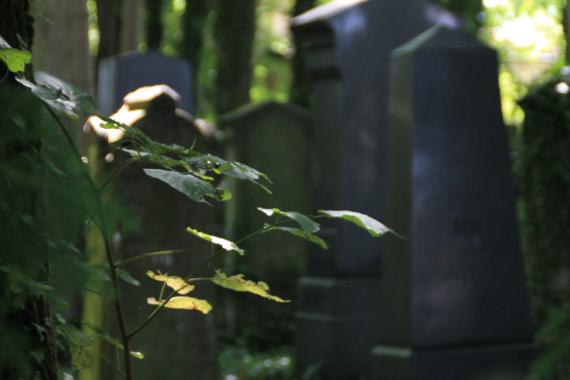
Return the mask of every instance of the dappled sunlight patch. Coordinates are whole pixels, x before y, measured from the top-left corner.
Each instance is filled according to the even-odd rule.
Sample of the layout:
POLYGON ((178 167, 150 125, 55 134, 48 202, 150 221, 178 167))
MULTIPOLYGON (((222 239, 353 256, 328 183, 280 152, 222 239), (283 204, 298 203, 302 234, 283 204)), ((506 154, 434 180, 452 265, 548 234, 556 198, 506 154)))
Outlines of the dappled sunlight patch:
POLYGON ((226 239, 211 235, 205 233, 189 227, 185 230, 193 235, 201 239, 209 242, 213 244, 221 247, 225 250, 229 252, 230 251, 235 251, 240 255, 244 255, 244 250, 238 247, 236 243, 233 242, 226 239))

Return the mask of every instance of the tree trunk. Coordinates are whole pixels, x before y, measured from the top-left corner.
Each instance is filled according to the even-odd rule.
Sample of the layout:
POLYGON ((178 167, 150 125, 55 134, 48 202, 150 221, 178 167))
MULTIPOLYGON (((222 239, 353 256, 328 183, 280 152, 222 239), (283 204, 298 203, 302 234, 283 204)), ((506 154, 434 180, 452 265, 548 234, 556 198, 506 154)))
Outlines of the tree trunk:
POLYGON ((187 0, 186 5, 186 9, 183 18, 183 34, 182 45, 180 50, 183 57, 190 61, 192 70, 192 90, 194 107, 197 108, 198 103, 199 85, 199 77, 200 61, 207 16, 211 8, 211 0, 187 0))
POLYGON ((15 48, 31 50, 33 38, 33 20, 29 14, 29 4, 28 0, 2 0, 0 3, 0 34, 11 46, 15 48))
POLYGON ((214 28, 214 32, 216 43, 217 71, 216 84, 215 109, 217 115, 221 115, 248 103, 250 99, 250 90, 252 79, 252 60, 256 23, 256 0, 217 0, 217 15, 214 28))
POLYGON ((145 29, 147 46, 148 50, 153 50, 158 51, 160 48, 163 36, 162 13, 163 0, 145 0, 145 29))
POLYGON ((564 52, 565 53, 564 57, 565 59, 564 64, 569 66, 570 62, 570 1, 567 1, 565 5, 563 6, 562 11, 562 22, 564 29, 564 38, 566 41, 566 48, 564 52))
POLYGON ((121 25, 121 40, 120 51, 123 53, 130 52, 138 50, 140 31, 141 0, 123 0, 123 3, 121 17, 122 24, 121 25))
MULTIPOLYGON (((85 0, 34 0, 33 5, 35 36, 33 56, 34 69, 38 71, 44 71, 57 77, 87 92, 92 92, 93 86, 93 75, 91 58, 89 54, 88 27, 88 14, 85 0)), ((71 131, 77 144, 82 145, 79 122, 71 131)))
MULTIPOLYGON (((298 105, 307 108, 310 106, 310 97, 311 89, 307 71, 306 68, 306 54, 302 46, 299 42, 295 35, 293 35, 295 54, 292 61, 292 81, 290 89, 290 101, 298 105)), ((292 13, 292 16, 296 16, 309 10, 315 6, 317 1, 315 0, 296 0, 292 13)))
MULTIPOLYGON (((4 64, 0 62, 0 102, 2 109, 0 116, 0 161, 3 167, 0 173, 0 202, 2 209, 0 216, 2 251, 2 263, 23 275, 44 281, 49 273, 46 241, 37 231, 21 221, 25 215, 37 228, 44 222, 43 173, 41 165, 41 135, 40 102, 26 89, 16 83, 4 64), (35 249, 29 250, 32 245, 35 249)), ((6 273, 0 274, 0 303, 2 307, 0 313, 0 344, 4 349, 0 350, 0 378, 7 380, 33 377, 48 380, 58 380, 58 363, 52 314, 49 304, 43 296, 33 295, 28 291, 16 295, 8 285, 6 273)), ((1 0, 0 5, 0 36, 15 49, 31 50, 33 42, 33 18, 29 15, 29 0, 1 0)))
POLYGON ((100 37, 99 40, 99 48, 97 56, 98 60, 118 54, 119 50, 119 42, 121 23, 121 0, 97 0, 97 14, 100 37))

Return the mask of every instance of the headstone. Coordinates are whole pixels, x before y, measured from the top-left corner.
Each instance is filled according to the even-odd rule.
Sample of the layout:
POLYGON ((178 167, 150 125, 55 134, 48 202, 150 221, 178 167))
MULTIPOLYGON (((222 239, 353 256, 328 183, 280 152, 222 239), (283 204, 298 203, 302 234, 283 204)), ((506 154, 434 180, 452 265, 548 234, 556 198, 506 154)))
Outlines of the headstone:
POLYGON ((465 34, 436 26, 396 50, 393 55, 390 100, 389 163, 385 222, 407 238, 388 238, 383 260, 380 345, 375 348, 373 360, 373 380, 443 380, 524 379, 533 350, 529 301, 515 215, 514 191, 506 132, 501 116, 496 53, 465 34))
POLYGON ((179 107, 189 112, 193 112, 191 86, 192 81, 190 64, 185 60, 168 57, 156 52, 142 53, 134 52, 104 59, 100 62, 98 84, 98 102, 101 112, 108 115, 116 111, 121 105, 126 94, 140 87, 161 84, 167 85, 179 93, 181 97, 179 107))
MULTIPOLYGON (((269 220, 256 207, 271 208, 275 207, 288 211, 310 212, 311 192, 310 144, 312 120, 308 111, 294 105, 269 101, 264 103, 248 105, 221 117, 219 123, 229 135, 226 158, 245 163, 268 175, 272 182, 271 195, 249 182, 234 181, 232 201, 228 203, 228 235, 238 239, 262 227, 269 220)), ((305 241, 283 233, 271 233, 241 244, 248 254, 235 261, 236 270, 254 278, 266 281, 271 287, 273 293, 288 299, 294 299, 296 281, 303 272, 306 246, 305 241)), ((294 319, 293 315, 295 303, 283 304, 253 301, 251 298, 230 294, 236 309, 235 325, 230 328, 251 342, 274 347, 292 342, 294 319)))
MULTIPOLYGON (((120 242, 117 249, 123 261, 146 252, 187 249, 187 252, 170 255, 159 255, 143 260, 133 261, 123 267, 142 284, 138 287, 122 284, 121 291, 128 327, 131 331, 142 323, 155 308, 146 302, 148 297, 159 298, 160 284, 148 278, 146 274, 148 270, 185 277, 207 259, 209 252, 208 246, 185 231, 187 226, 214 234, 212 208, 195 202, 163 183, 146 176, 141 169, 154 166, 144 163, 134 163, 120 173, 113 192, 137 219, 140 228, 134 231, 127 231, 128 226, 120 226, 120 242)), ((131 341, 132 350, 145 354, 144 360, 133 359, 133 374, 137 379, 146 380, 161 378, 172 379, 210 380, 217 378, 217 355, 212 315, 165 309, 131 341)), ((212 151, 212 142, 205 133, 190 122, 191 118, 183 111, 176 108, 176 94, 169 89, 157 86, 138 90, 133 98, 131 93, 125 99, 125 106, 110 118, 127 123, 132 128, 138 128, 153 139, 161 143, 194 146, 197 151, 212 151)), ((206 299, 215 306, 214 289, 209 285, 196 286, 192 294, 198 298, 206 299)), ((105 150, 105 170, 108 174, 121 163, 105 150)), ((208 275, 204 272, 199 275, 208 275)))
MULTIPOLYGON (((388 80, 390 51, 425 28, 423 0, 406 1, 387 0, 383 1, 336 1, 306 12, 293 20, 293 30, 306 50, 308 70, 313 82, 313 110, 315 114, 315 133, 313 149, 314 175, 314 209, 339 209, 359 211, 381 220, 383 215, 382 204, 386 176, 384 167, 386 146, 388 80)), ((367 374, 370 350, 378 341, 378 302, 381 241, 372 238, 351 225, 327 223, 323 233, 333 246, 324 254, 315 251, 308 255, 307 274, 299 283, 299 311, 297 315, 297 363, 301 373, 320 364, 324 379, 357 379, 367 374)))

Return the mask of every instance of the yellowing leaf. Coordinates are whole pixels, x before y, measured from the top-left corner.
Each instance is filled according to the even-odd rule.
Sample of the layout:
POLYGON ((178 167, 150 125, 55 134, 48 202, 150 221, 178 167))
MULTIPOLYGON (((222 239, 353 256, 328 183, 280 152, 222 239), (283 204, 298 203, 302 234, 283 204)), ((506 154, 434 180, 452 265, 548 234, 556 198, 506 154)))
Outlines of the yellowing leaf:
POLYGON ((167 302, 164 300, 158 300, 153 297, 147 298, 147 303, 150 305, 162 305, 166 308, 185 310, 196 310, 202 312, 203 314, 207 314, 211 311, 212 307, 208 301, 199 299, 185 296, 177 296, 170 298, 167 302))
POLYGON ((221 247, 227 251, 236 251, 240 255, 244 255, 244 250, 238 247, 234 242, 218 237, 211 235, 205 233, 192 228, 188 227, 186 231, 201 239, 221 247))
POLYGON ((212 278, 212 282, 219 286, 238 292, 248 292, 276 302, 284 303, 289 301, 273 295, 269 294, 270 288, 266 283, 261 281, 255 282, 245 279, 243 274, 239 274, 229 277, 224 273, 217 269, 215 277, 212 278))
POLYGON ((191 292, 195 287, 189 284, 180 277, 176 276, 171 276, 164 274, 159 274, 161 273, 156 274, 151 271, 146 271, 147 276, 154 280, 165 283, 169 287, 175 291, 180 294, 187 294, 191 292))

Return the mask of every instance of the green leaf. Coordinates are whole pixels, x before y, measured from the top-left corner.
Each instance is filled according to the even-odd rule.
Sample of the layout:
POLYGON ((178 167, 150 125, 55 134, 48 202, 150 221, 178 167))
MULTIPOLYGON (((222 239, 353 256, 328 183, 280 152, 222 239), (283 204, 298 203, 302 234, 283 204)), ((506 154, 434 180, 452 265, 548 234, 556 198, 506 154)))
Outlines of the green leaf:
POLYGON ((323 215, 329 218, 342 219, 348 221, 365 230, 373 237, 379 237, 389 232, 394 232, 388 228, 378 221, 364 214, 359 213, 351 211, 331 210, 319 210, 318 212, 323 215))
MULTIPOLYGON (((103 331, 99 328, 90 324, 85 323, 84 326, 88 328, 92 331, 104 341, 109 344, 121 351, 123 351, 124 347, 120 341, 116 338, 111 336, 103 331)), ((144 354, 140 352, 136 351, 130 351, 130 356, 140 360, 144 359, 144 354)))
POLYGON ((73 325, 66 323, 64 323, 58 326, 58 329, 64 337, 68 345, 71 354, 73 369, 79 370, 88 367, 93 363, 93 359, 88 349, 93 339, 88 335, 84 333, 73 325))
POLYGON ((51 285, 37 281, 29 277, 21 268, 16 265, 7 264, 7 265, 0 266, 0 271, 6 273, 9 280, 9 288, 11 292, 17 294, 26 291, 34 295, 44 295, 48 292, 54 289, 51 285))
POLYGON ((50 87, 46 85, 38 85, 23 78, 15 78, 19 83, 30 89, 32 93, 50 107, 51 109, 72 119, 77 119, 78 117, 76 110, 76 103, 68 98, 63 97, 61 91, 50 87))
POLYGON ((146 271, 147 276, 154 280, 165 283, 169 287, 179 294, 187 294, 191 292, 195 288, 194 285, 188 284, 185 280, 180 277, 176 276, 169 276, 165 274, 159 274, 161 273, 156 274, 151 271, 146 271))
POLYGON ((11 48, 0 48, 0 58, 6 65, 9 71, 16 73, 23 72, 25 68, 26 64, 30 63, 32 56, 30 52, 28 51, 11 48))
POLYGON ((232 191, 230 191, 226 189, 218 188, 219 193, 221 198, 221 201, 227 201, 231 200, 233 196, 231 192, 232 191))
POLYGON ((270 232, 275 230, 278 231, 282 231, 307 240, 319 246, 323 249, 328 249, 328 246, 326 242, 318 236, 313 234, 309 233, 297 228, 283 227, 273 226, 267 225, 268 228, 263 232, 270 232))
POLYGON ((145 356, 144 355, 142 352, 136 351, 130 351, 131 358, 132 357, 141 360, 143 360, 145 356))
POLYGON ((117 275, 123 280, 126 282, 135 286, 139 286, 140 284, 140 282, 133 277, 130 273, 125 270, 117 268, 116 271, 117 275))
POLYGON ((40 85, 51 89, 57 93, 60 98, 70 101, 74 104, 74 112, 81 113, 87 116, 98 113, 95 103, 91 95, 75 86, 60 79, 46 72, 39 71, 34 74, 36 82, 40 85))
POLYGON ((240 255, 244 255, 244 250, 238 247, 236 243, 222 238, 207 234, 203 232, 197 230, 190 227, 187 227, 186 231, 201 239, 221 247, 227 251, 236 251, 240 255))
POLYGON ((229 289, 238 292, 248 292, 273 301, 281 303, 291 302, 289 300, 285 300, 279 297, 269 294, 270 289, 267 283, 261 281, 255 282, 245 279, 243 274, 239 274, 232 276, 228 276, 220 270, 216 270, 216 275, 211 280, 212 282, 221 287, 229 289))
POLYGON ((310 233, 314 233, 320 230, 320 225, 307 216, 298 212, 292 211, 283 211, 277 208, 270 209, 262 208, 258 207, 258 210, 270 217, 276 214, 293 220, 298 223, 305 232, 310 233))
POLYGON ((198 170, 211 171, 219 175, 223 175, 241 180, 252 182, 263 189, 270 194, 272 193, 268 188, 259 182, 262 178, 268 182, 271 183, 268 177, 263 173, 245 164, 238 162, 227 161, 219 157, 209 154, 193 157, 187 160, 188 164, 198 170))
POLYGON ((158 169, 144 169, 145 174, 151 177, 166 183, 180 192, 197 202, 208 203, 204 197, 211 197, 219 200, 220 196, 216 190, 211 184, 196 177, 190 174, 184 174, 177 172, 158 169))
POLYGON ((194 310, 207 314, 211 311, 212 307, 208 301, 186 296, 176 296, 169 299, 168 301, 164 300, 158 300, 153 297, 147 298, 147 303, 150 305, 155 305, 159 306, 161 305, 166 308, 174 309, 187 310, 194 310))

